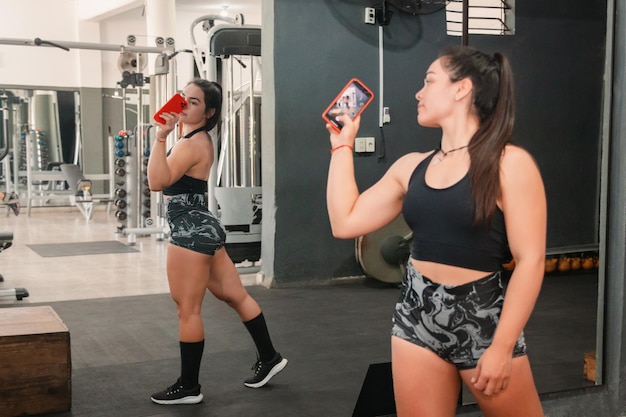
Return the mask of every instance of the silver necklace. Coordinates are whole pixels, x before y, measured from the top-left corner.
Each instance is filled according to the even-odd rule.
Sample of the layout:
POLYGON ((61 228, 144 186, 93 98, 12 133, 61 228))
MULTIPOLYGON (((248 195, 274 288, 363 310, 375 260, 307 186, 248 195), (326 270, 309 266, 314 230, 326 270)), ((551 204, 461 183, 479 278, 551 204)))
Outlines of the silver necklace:
POLYGON ((439 148, 440 155, 437 157, 433 163, 435 165, 439 163, 449 154, 462 149, 466 148, 470 145, 468 144, 463 146, 452 149, 448 151, 443 151, 443 149, 439 148))

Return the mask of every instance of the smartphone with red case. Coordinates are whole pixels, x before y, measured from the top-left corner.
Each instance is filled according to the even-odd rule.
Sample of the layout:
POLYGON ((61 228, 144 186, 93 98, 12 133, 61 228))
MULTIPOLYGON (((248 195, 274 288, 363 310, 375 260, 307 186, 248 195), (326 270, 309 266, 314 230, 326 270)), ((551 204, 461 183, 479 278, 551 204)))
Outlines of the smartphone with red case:
POLYGON ((352 78, 345 86, 323 113, 322 117, 332 128, 338 132, 342 129, 343 125, 337 118, 339 115, 348 114, 353 119, 362 113, 366 107, 370 104, 374 97, 373 93, 366 85, 356 78, 352 78))
POLYGON ((167 103, 160 108, 154 115, 154 120, 165 125, 166 121, 160 115, 164 113, 169 113, 173 112, 179 114, 186 108, 187 102, 185 98, 180 94, 176 93, 173 97, 169 99, 167 103))

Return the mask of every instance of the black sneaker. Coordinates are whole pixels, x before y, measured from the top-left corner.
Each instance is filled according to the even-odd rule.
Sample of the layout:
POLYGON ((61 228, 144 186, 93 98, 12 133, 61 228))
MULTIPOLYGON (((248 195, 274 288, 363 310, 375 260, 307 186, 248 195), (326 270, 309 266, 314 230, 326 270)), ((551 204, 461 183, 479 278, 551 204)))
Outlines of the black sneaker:
POLYGON ((257 360, 253 366, 254 374, 252 377, 245 380, 244 385, 251 388, 260 388, 269 382, 269 380, 283 370, 289 361, 284 358, 277 352, 274 358, 269 362, 264 362, 257 360))
POLYGON ((200 390, 201 386, 198 384, 195 388, 186 389, 183 387, 180 378, 174 384, 162 391, 152 394, 151 399, 154 403, 165 405, 188 404, 196 404, 202 402, 203 396, 200 390))

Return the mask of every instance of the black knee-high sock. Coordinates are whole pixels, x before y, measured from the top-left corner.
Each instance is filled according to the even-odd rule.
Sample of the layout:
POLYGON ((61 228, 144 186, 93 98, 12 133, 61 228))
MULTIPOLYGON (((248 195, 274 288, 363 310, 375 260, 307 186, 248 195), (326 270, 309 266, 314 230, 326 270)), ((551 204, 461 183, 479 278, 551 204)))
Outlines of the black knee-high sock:
POLYGON ((268 362, 272 360, 276 354, 276 352, 273 346, 264 317, 263 313, 260 313, 257 317, 243 323, 249 332, 254 342, 258 352, 259 358, 262 362, 268 362))
POLYGON ((197 342, 180 342, 181 366, 181 381, 184 388, 193 388, 198 384, 199 378, 199 372, 204 346, 204 340, 197 342))

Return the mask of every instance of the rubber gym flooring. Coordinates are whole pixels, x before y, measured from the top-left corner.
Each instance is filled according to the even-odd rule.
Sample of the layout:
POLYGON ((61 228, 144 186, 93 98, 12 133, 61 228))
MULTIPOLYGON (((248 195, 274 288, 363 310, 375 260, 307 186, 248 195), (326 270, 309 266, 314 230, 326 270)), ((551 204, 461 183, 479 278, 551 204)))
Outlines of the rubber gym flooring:
POLYGON ((44 257, 83 256, 88 255, 126 253, 138 252, 137 249, 118 241, 97 241, 95 242, 61 243, 45 244, 40 244, 26 245, 31 249, 36 252, 39 256, 44 257))
MULTIPOLYGON (((200 377, 205 401, 198 405, 164 406, 152 404, 149 395, 173 383, 179 372, 176 309, 168 294, 146 295, 45 303, 52 306, 70 330, 72 357, 72 411, 46 415, 50 417, 194 417, 198 416, 237 417, 265 416, 280 417, 341 417, 352 416, 368 369, 373 364, 386 364, 390 359, 389 337, 391 313, 399 292, 397 287, 367 279, 359 282, 306 288, 272 289, 256 286, 246 287, 263 309, 276 347, 289 361, 289 365, 264 388, 251 390, 243 385, 243 380, 250 375, 255 353, 247 332, 231 309, 209 296, 205 300, 203 312, 206 334, 206 345, 200 377)), ((595 329, 597 282, 595 273, 568 274, 547 276, 536 308, 526 330, 530 358, 539 392, 551 392, 591 385, 583 376, 583 353, 595 350, 595 329)), ((386 401, 382 388, 378 399, 374 388, 368 395, 373 403, 386 401)), ((359 415, 395 415, 371 410, 359 415)), ((384 385, 386 381, 368 381, 384 385)), ((464 394, 464 402, 472 402, 464 394)))

